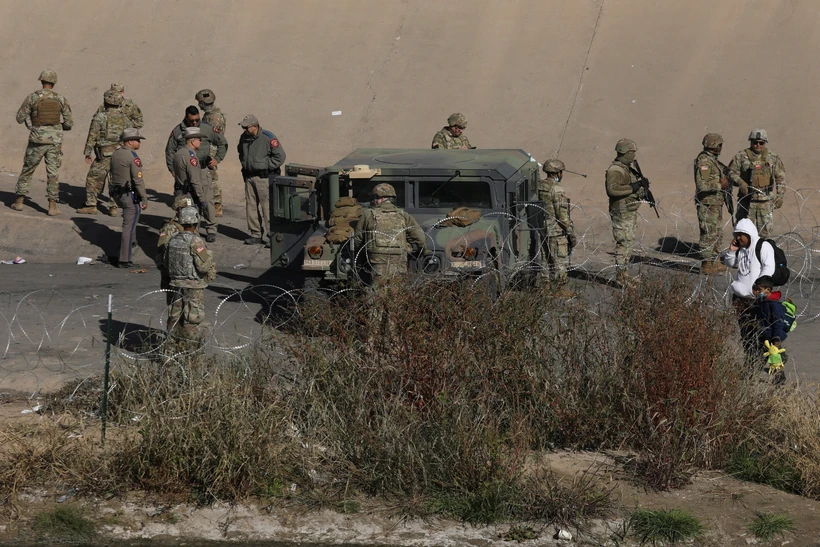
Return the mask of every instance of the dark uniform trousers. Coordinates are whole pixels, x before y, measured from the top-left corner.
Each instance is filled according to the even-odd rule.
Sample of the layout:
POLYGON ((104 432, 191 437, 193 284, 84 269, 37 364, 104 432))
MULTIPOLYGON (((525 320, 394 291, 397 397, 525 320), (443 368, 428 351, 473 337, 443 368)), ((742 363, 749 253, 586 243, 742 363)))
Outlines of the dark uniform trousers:
POLYGON ((130 192, 123 192, 123 186, 111 186, 110 190, 115 202, 123 211, 123 218, 119 257, 119 263, 131 262, 132 250, 133 242, 136 241, 136 228, 140 215, 140 208, 139 203, 135 203, 134 194, 130 192))

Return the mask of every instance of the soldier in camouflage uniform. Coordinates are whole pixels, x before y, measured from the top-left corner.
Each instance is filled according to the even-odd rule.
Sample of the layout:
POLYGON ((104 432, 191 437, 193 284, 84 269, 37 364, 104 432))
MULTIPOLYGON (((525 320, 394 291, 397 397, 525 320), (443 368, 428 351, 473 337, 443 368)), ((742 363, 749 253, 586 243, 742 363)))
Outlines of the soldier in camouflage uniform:
POLYGON ((774 228, 773 211, 782 207, 785 194, 785 168, 778 155, 767 149, 768 138, 765 129, 755 129, 749 135, 750 147, 737 153, 732 160, 729 167, 736 175, 747 183, 747 187, 741 187, 738 194, 737 220, 748 218, 755 224, 761 238, 769 238, 774 228))
POLYGON ((539 182, 539 199, 545 202, 546 226, 542 248, 545 264, 545 271, 540 275, 551 279, 557 291, 556 295, 566 297, 575 296, 566 287, 568 280, 569 255, 577 242, 569 212, 569 201, 560 183, 562 179, 565 166, 561 160, 554 158, 546 161, 543 167, 546 177, 539 182))
POLYGON ((606 171, 606 191, 609 198, 609 210, 615 242, 616 282, 622 287, 637 280, 628 274, 627 270, 632 258, 635 242, 635 230, 640 202, 645 196, 632 165, 636 158, 637 144, 633 141, 625 138, 618 141, 615 148, 617 156, 606 171))
MULTIPOLYGON (((119 108, 126 115, 130 121, 129 127, 140 128, 144 127, 144 118, 141 110, 135 102, 124 95, 124 85, 119 83, 112 83, 110 89, 119 93, 123 97, 122 102, 119 108)), ((104 103, 99 107, 95 113, 95 115, 103 112, 106 108, 104 103)))
POLYGON ((406 274, 408 253, 412 244, 426 254, 425 235, 413 217, 402 209, 394 205, 396 194, 395 189, 389 184, 383 183, 375 186, 373 190, 371 206, 364 211, 355 231, 355 248, 363 250, 367 261, 367 268, 371 276, 371 284, 377 287, 385 285, 391 278, 406 274))
MULTIPOLYGON (((214 106, 215 100, 215 95, 213 91, 209 89, 202 89, 195 96, 199 107, 204 113, 202 116, 202 121, 210 125, 215 133, 225 135, 226 119, 222 112, 219 108, 214 106)), ((219 186, 218 167, 214 166, 211 170, 212 185, 214 198, 215 216, 219 218, 223 216, 221 187, 219 186)), ((210 152, 211 157, 217 157, 217 144, 212 142, 210 145, 210 152)))
POLYGON ((700 232, 699 246, 702 261, 701 273, 706 275, 723 273, 728 269, 719 261, 719 254, 722 248, 723 228, 722 212, 724 205, 723 193, 733 184, 743 188, 747 183, 731 171, 724 172, 724 167, 718 159, 723 147, 723 137, 716 133, 707 133, 702 140, 703 150, 694 161, 694 177, 696 189, 696 206, 700 232))
POLYGON ((190 340, 196 340, 200 334, 199 329, 205 317, 204 290, 216 276, 216 267, 211 250, 207 249, 205 241, 197 234, 198 212, 195 207, 185 207, 179 213, 179 221, 184 230, 171 237, 165 249, 162 264, 167 270, 173 295, 168 318, 168 330, 170 339, 181 337, 190 340))
POLYGON ((41 160, 45 159, 47 174, 47 195, 49 203, 48 216, 55 216, 59 214, 57 203, 59 198, 58 181, 58 172, 61 165, 63 131, 71 130, 73 123, 71 108, 67 100, 61 95, 52 90, 58 78, 53 70, 47 69, 41 73, 39 79, 43 88, 31 94, 25 99, 16 115, 16 121, 20 124, 25 124, 30 131, 29 140, 24 157, 24 163, 15 190, 17 197, 11 208, 17 211, 22 211, 25 198, 30 190, 32 176, 41 160))
POLYGON ((117 216, 117 205, 113 200, 109 201, 104 192, 105 183, 110 171, 110 163, 111 157, 120 144, 120 136, 124 130, 130 126, 130 120, 120 109, 122 102, 122 96, 114 90, 109 90, 104 93, 105 110, 92 118, 84 151, 85 160, 90 166, 86 180, 86 198, 85 207, 78 209, 76 213, 85 214, 97 214, 98 195, 110 216, 117 216))
POLYGON ((448 119, 448 126, 444 127, 434 135, 432 143, 432 149, 468 149, 473 148, 468 139, 463 133, 466 127, 467 123, 465 116, 460 113, 454 113, 448 119))
POLYGON ((179 212, 186 207, 195 207, 194 200, 189 196, 183 195, 175 198, 173 205, 176 214, 164 224, 159 231, 159 235, 155 257, 155 262, 161 275, 161 289, 165 291, 167 305, 170 306, 173 300, 173 292, 170 288, 170 277, 167 266, 165 263, 165 255, 168 243, 173 236, 185 230, 179 220, 179 212))

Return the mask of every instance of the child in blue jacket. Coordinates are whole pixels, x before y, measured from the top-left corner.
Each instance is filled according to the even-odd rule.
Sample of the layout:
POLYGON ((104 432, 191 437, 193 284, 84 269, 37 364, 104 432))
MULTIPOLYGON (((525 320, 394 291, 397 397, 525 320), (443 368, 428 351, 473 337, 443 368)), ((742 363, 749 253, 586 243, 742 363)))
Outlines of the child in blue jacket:
MULTIPOLYGON (((786 318, 786 311, 784 305, 780 302, 781 296, 780 291, 774 291, 774 284, 771 276, 761 276, 754 282, 752 291, 755 298, 755 302, 750 309, 750 313, 756 320, 759 330, 758 338, 761 351, 768 351, 769 346, 781 347, 788 335, 789 324, 786 318)), ((774 382, 780 384, 785 382, 785 374, 781 362, 773 363, 773 359, 769 358, 769 373, 773 375, 774 382)), ((787 356, 781 356, 775 351, 772 355, 778 354, 774 361, 781 358, 784 363, 787 356)))

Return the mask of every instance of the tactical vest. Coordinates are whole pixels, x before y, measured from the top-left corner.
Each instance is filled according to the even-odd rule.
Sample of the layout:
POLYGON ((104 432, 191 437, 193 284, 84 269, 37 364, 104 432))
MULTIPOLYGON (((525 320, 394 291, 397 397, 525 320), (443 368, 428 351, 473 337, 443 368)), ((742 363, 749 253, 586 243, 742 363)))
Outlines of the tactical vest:
POLYGON ((127 115, 119 109, 109 109, 105 111, 105 126, 101 128, 101 138, 98 145, 100 148, 104 157, 110 157, 119 146, 120 136, 124 129, 131 126, 131 122, 127 115))
POLYGON ((372 251, 376 254, 392 254, 399 255, 406 251, 406 247, 404 235, 404 231, 406 227, 404 219, 399 210, 393 210, 373 209, 374 224, 372 242, 372 251))
POLYGON ((31 116, 32 123, 34 127, 61 125, 61 121, 62 105, 51 93, 41 95, 39 99, 32 105, 31 116))
POLYGON ((763 151, 759 159, 755 157, 749 149, 745 150, 750 163, 748 181, 752 187, 764 189, 770 187, 773 183, 772 169, 767 160, 768 156, 767 150, 763 151))
POLYGON ((183 232, 173 236, 168 243, 167 252, 167 264, 170 280, 199 280, 194 263, 191 251, 192 242, 195 234, 191 232, 183 232))

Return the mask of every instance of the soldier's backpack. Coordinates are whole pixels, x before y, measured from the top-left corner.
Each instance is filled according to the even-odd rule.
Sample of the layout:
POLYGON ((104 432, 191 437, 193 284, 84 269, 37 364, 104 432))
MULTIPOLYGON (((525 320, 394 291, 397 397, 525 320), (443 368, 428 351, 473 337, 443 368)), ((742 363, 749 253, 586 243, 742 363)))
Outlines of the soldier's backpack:
POLYGON ((790 277, 790 271, 787 262, 787 258, 783 250, 778 247, 774 240, 760 238, 756 244, 755 253, 756 257, 759 263, 761 259, 761 248, 764 241, 769 243, 773 249, 774 252, 775 266, 774 272, 771 277, 775 286, 781 286, 786 284, 790 277))
POLYGON ((372 247, 371 251, 377 254, 402 254, 407 251, 407 245, 404 234, 406 226, 403 217, 398 210, 391 210, 373 209, 374 227, 371 234, 372 247))
POLYGON ((32 104, 31 117, 32 123, 35 127, 60 125, 61 121, 62 104, 55 98, 51 92, 44 93, 32 104))

